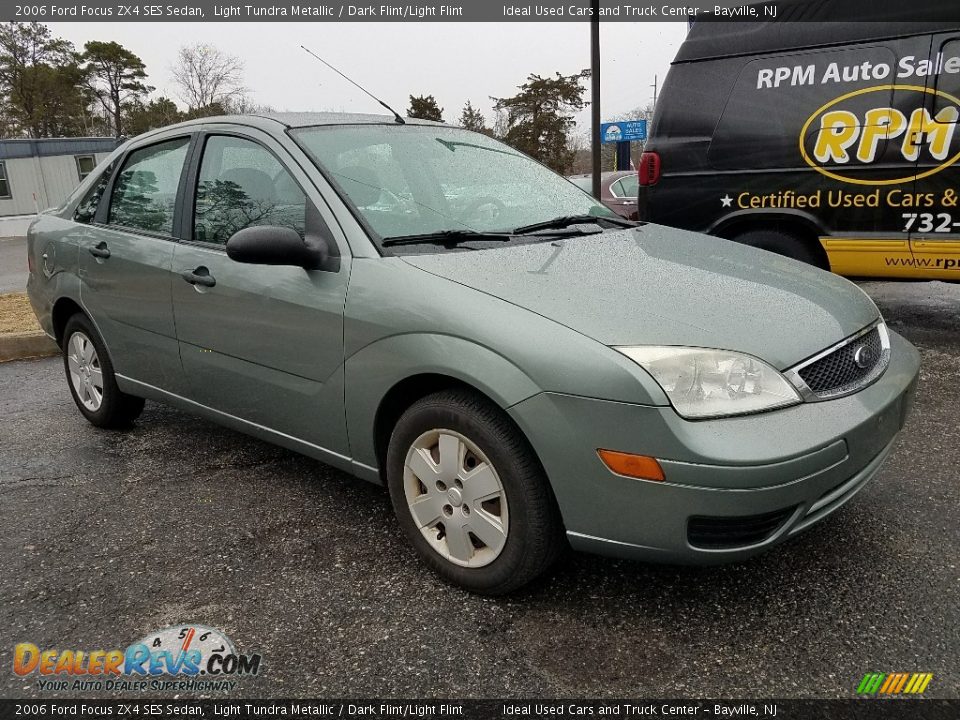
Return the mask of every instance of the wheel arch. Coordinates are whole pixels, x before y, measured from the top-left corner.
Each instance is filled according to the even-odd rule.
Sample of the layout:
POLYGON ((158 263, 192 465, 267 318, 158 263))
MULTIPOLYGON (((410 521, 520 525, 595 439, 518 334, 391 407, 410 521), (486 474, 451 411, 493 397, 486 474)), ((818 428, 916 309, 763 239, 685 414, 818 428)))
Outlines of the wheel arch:
POLYGON ((424 396, 449 388, 463 388, 479 394, 503 410, 540 392, 541 388, 518 367, 489 348, 459 337, 421 333, 388 337, 364 348, 349 358, 345 364, 347 428, 353 461, 379 472, 391 430, 404 410, 424 396))
POLYGON ((64 296, 57 299, 53 305, 51 311, 51 319, 55 340, 59 347, 63 348, 63 334, 67 323, 72 316, 79 313, 89 318, 90 316, 78 302, 69 296, 64 296))
POLYGON ((387 450, 393 429, 404 412, 422 398, 446 390, 464 390, 478 395, 499 407, 495 400, 475 386, 456 377, 438 373, 423 373, 405 377, 387 391, 377 408, 374 418, 374 448, 378 469, 384 473, 387 450))
POLYGON ((709 228, 708 232, 713 235, 732 240, 746 232, 760 230, 772 230, 787 233, 797 238, 815 254, 820 269, 831 270, 826 252, 819 241, 820 237, 828 234, 816 218, 806 213, 778 211, 750 210, 728 215, 709 228))

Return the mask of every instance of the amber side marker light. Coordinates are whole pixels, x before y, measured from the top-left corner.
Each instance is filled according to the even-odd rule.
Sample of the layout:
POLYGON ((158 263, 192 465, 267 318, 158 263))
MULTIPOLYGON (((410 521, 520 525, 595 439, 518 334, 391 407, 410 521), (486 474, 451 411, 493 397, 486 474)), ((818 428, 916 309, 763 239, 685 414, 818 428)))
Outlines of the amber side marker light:
POLYGON ((597 453, 601 460, 613 473, 628 477, 653 481, 664 481, 665 477, 662 468, 656 458, 648 456, 625 453, 598 448, 597 453))

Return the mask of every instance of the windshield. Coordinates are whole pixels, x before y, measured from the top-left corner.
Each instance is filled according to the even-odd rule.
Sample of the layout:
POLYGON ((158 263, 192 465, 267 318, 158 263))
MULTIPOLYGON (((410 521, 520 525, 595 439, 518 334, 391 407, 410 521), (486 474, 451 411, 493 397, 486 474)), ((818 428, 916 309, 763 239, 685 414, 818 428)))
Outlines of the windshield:
POLYGON ((616 216, 579 188, 527 156, 485 135, 454 128, 408 125, 341 125, 303 128, 291 132, 319 166, 328 172, 380 238, 397 238, 447 232, 502 232, 564 216, 590 215, 604 218, 616 216))

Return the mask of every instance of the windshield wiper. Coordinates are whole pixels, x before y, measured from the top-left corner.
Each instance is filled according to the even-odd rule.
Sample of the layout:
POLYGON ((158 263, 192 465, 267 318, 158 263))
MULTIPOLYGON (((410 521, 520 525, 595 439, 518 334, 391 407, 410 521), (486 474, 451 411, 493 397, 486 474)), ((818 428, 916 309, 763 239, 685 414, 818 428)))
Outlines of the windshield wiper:
POLYGON ((501 242, 509 241, 512 237, 511 233, 497 232, 481 232, 463 229, 465 230, 447 230, 435 232, 391 237, 385 238, 380 244, 385 247, 390 246, 424 244, 433 244, 454 245, 475 240, 489 240, 501 242))
POLYGON ((544 230, 561 229, 578 224, 599 224, 608 223, 617 227, 636 227, 638 223, 618 217, 597 216, 584 214, 580 215, 559 216, 550 220, 518 227, 513 230, 513 234, 521 235, 544 230))

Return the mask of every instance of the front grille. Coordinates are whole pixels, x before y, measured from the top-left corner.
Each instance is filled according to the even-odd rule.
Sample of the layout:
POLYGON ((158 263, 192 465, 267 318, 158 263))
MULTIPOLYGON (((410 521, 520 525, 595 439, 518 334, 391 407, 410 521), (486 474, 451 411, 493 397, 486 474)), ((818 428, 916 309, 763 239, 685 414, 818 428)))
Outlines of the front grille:
POLYGON ((688 541, 691 546, 707 549, 728 549, 753 545, 762 542, 772 536, 792 514, 795 508, 792 507, 759 515, 732 517, 706 516, 691 516, 688 522, 688 541))
POLYGON ((797 368, 794 373, 817 399, 826 399, 836 397, 858 391, 877 378, 885 369, 889 359, 889 345, 884 324, 880 324, 864 334, 851 338, 827 354, 797 368))

